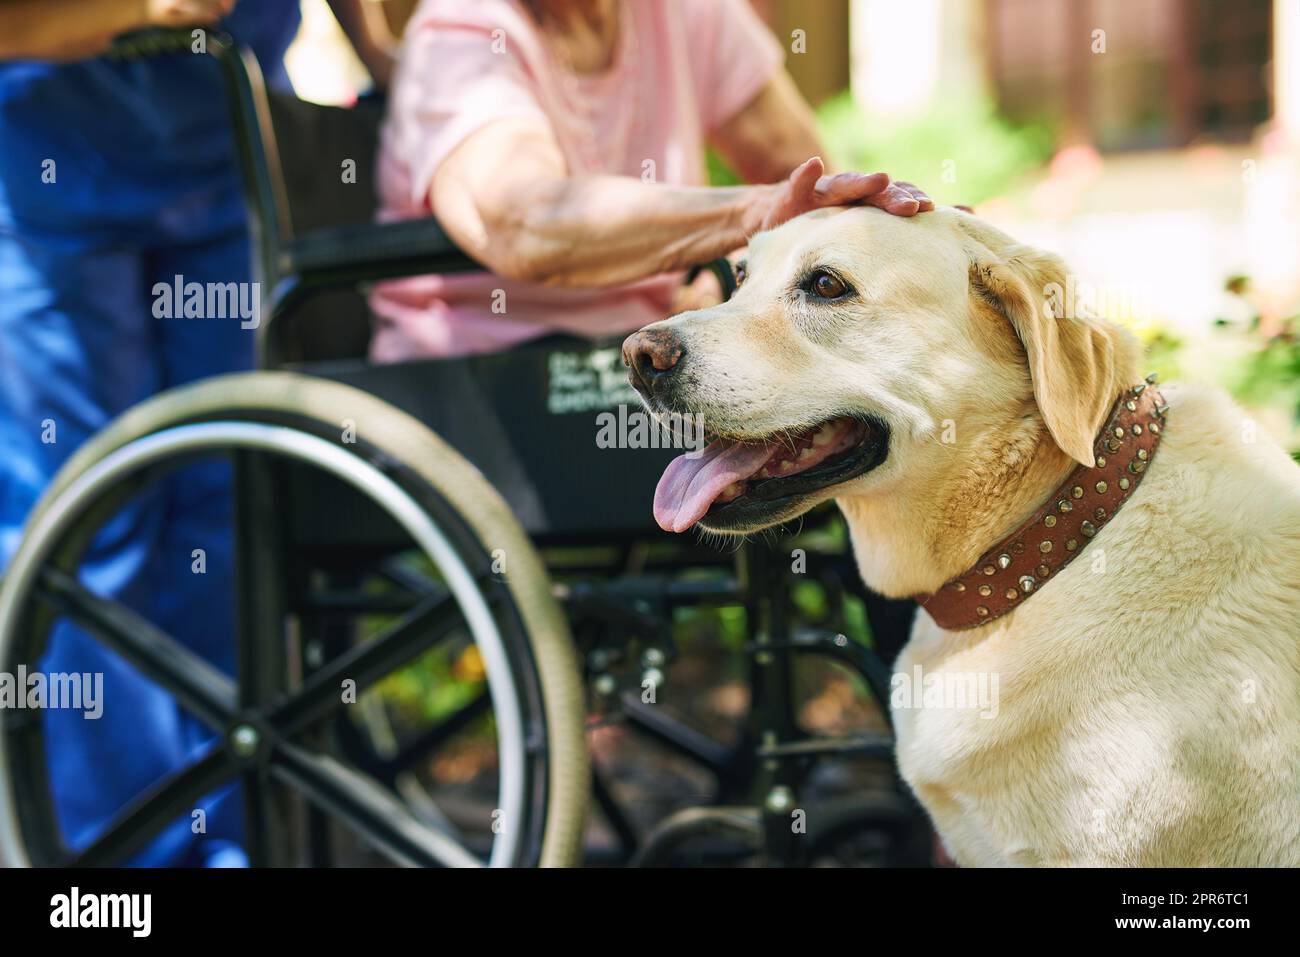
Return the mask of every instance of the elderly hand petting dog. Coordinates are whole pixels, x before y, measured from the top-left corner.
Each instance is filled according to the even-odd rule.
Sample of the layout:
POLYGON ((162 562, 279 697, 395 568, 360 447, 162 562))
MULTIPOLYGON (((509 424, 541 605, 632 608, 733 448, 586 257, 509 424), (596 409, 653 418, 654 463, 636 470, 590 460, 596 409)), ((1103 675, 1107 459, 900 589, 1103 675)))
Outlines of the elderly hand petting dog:
POLYGON ((880 173, 826 175, 812 113, 782 66, 784 52, 744 0, 624 0, 484 0, 480 3, 426 0, 409 22, 382 141, 379 177, 384 219, 436 216, 456 243, 489 269, 492 274, 422 277, 381 285, 371 299, 379 322, 371 349, 376 361, 493 351, 549 333, 563 332, 592 338, 631 331, 701 301, 682 296, 681 271, 743 248, 751 235, 818 207, 865 204, 905 217, 934 207, 922 191, 880 173), (704 149, 711 144, 751 186, 709 188, 704 149))
POLYGON ((863 205, 874 206, 896 215, 907 217, 935 208, 926 193, 909 183, 891 181, 887 174, 847 172, 831 176, 823 175, 825 168, 821 157, 813 157, 794 170, 786 181, 770 188, 754 202, 750 219, 755 232, 768 230, 807 212, 823 207, 863 205))

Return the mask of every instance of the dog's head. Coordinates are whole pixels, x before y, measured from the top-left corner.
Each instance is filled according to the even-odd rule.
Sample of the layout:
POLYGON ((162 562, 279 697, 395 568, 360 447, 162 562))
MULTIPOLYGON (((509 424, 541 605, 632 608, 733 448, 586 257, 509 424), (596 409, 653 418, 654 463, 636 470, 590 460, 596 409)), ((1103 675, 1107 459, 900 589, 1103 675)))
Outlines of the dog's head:
POLYGON ((698 413, 713 441, 703 454, 682 456, 667 468, 656 495, 655 516, 662 528, 681 532, 697 523, 712 532, 743 533, 787 521, 828 498, 885 491, 919 471, 957 467, 950 444, 973 441, 1016 417, 1040 416, 1056 445, 1072 459, 1092 465, 1094 436, 1134 364, 1133 346, 1116 328, 1095 319, 1064 314, 1070 280, 1058 258, 1016 243, 975 217, 951 208, 902 219, 867 207, 816 211, 752 239, 740 288, 729 302, 653 324, 626 339, 623 352, 631 380, 653 413, 698 413))

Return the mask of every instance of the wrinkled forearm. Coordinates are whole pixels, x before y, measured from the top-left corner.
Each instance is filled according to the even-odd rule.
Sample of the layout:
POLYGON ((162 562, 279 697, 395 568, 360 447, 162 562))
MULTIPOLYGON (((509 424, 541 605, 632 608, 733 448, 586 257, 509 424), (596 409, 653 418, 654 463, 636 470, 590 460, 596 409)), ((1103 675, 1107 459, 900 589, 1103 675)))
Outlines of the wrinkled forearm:
POLYGON ((753 211, 771 187, 707 188, 648 184, 629 177, 598 176, 562 180, 540 184, 484 220, 484 239, 479 258, 498 274, 559 287, 600 287, 635 281, 712 260, 744 245, 753 226, 753 211))

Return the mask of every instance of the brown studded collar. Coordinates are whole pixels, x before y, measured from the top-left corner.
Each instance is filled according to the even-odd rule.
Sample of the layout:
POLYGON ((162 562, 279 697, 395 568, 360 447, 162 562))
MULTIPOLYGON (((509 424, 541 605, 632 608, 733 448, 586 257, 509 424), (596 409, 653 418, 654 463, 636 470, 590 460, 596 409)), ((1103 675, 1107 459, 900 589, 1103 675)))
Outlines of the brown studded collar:
POLYGON ((1094 446, 1095 467, 1078 466, 1032 517, 986 553, 970 569, 943 585, 937 592, 913 596, 940 627, 954 631, 983 625, 1013 610, 1075 558, 1137 488, 1159 444, 1168 408, 1159 392, 1153 386, 1157 378, 1152 374, 1142 383, 1122 393, 1094 446))

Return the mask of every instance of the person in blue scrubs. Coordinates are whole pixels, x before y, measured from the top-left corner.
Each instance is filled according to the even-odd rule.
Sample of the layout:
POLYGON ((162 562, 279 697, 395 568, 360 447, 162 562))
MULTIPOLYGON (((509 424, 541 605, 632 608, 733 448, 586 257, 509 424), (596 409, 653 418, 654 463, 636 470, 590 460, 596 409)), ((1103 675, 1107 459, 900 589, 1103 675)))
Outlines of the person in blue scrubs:
MULTIPOLYGON (((254 330, 242 328, 239 318, 155 318, 154 284, 249 282, 250 254, 223 82, 212 58, 187 52, 121 62, 102 55, 116 35, 152 26, 219 25, 254 50, 270 85, 288 88, 282 58, 299 25, 298 0, 0 0, 0 572, 15 553, 28 512, 61 465, 88 439, 124 410, 165 388, 251 367, 254 330)), ((124 602, 227 672, 233 672, 232 503, 226 466, 213 463, 190 467, 113 518, 90 549, 81 577, 92 590, 124 602)), ((47 766, 58 819, 69 847, 84 848, 135 795, 203 750, 212 735, 164 692, 79 630, 61 622, 40 667, 47 672, 103 672, 102 718, 90 721, 74 710, 48 710, 44 716, 47 766)), ((238 790, 226 789, 171 826, 134 861, 146 865, 242 865, 238 790)), ((353 46, 381 84, 392 64, 383 36, 357 0, 331 3, 353 46)))

